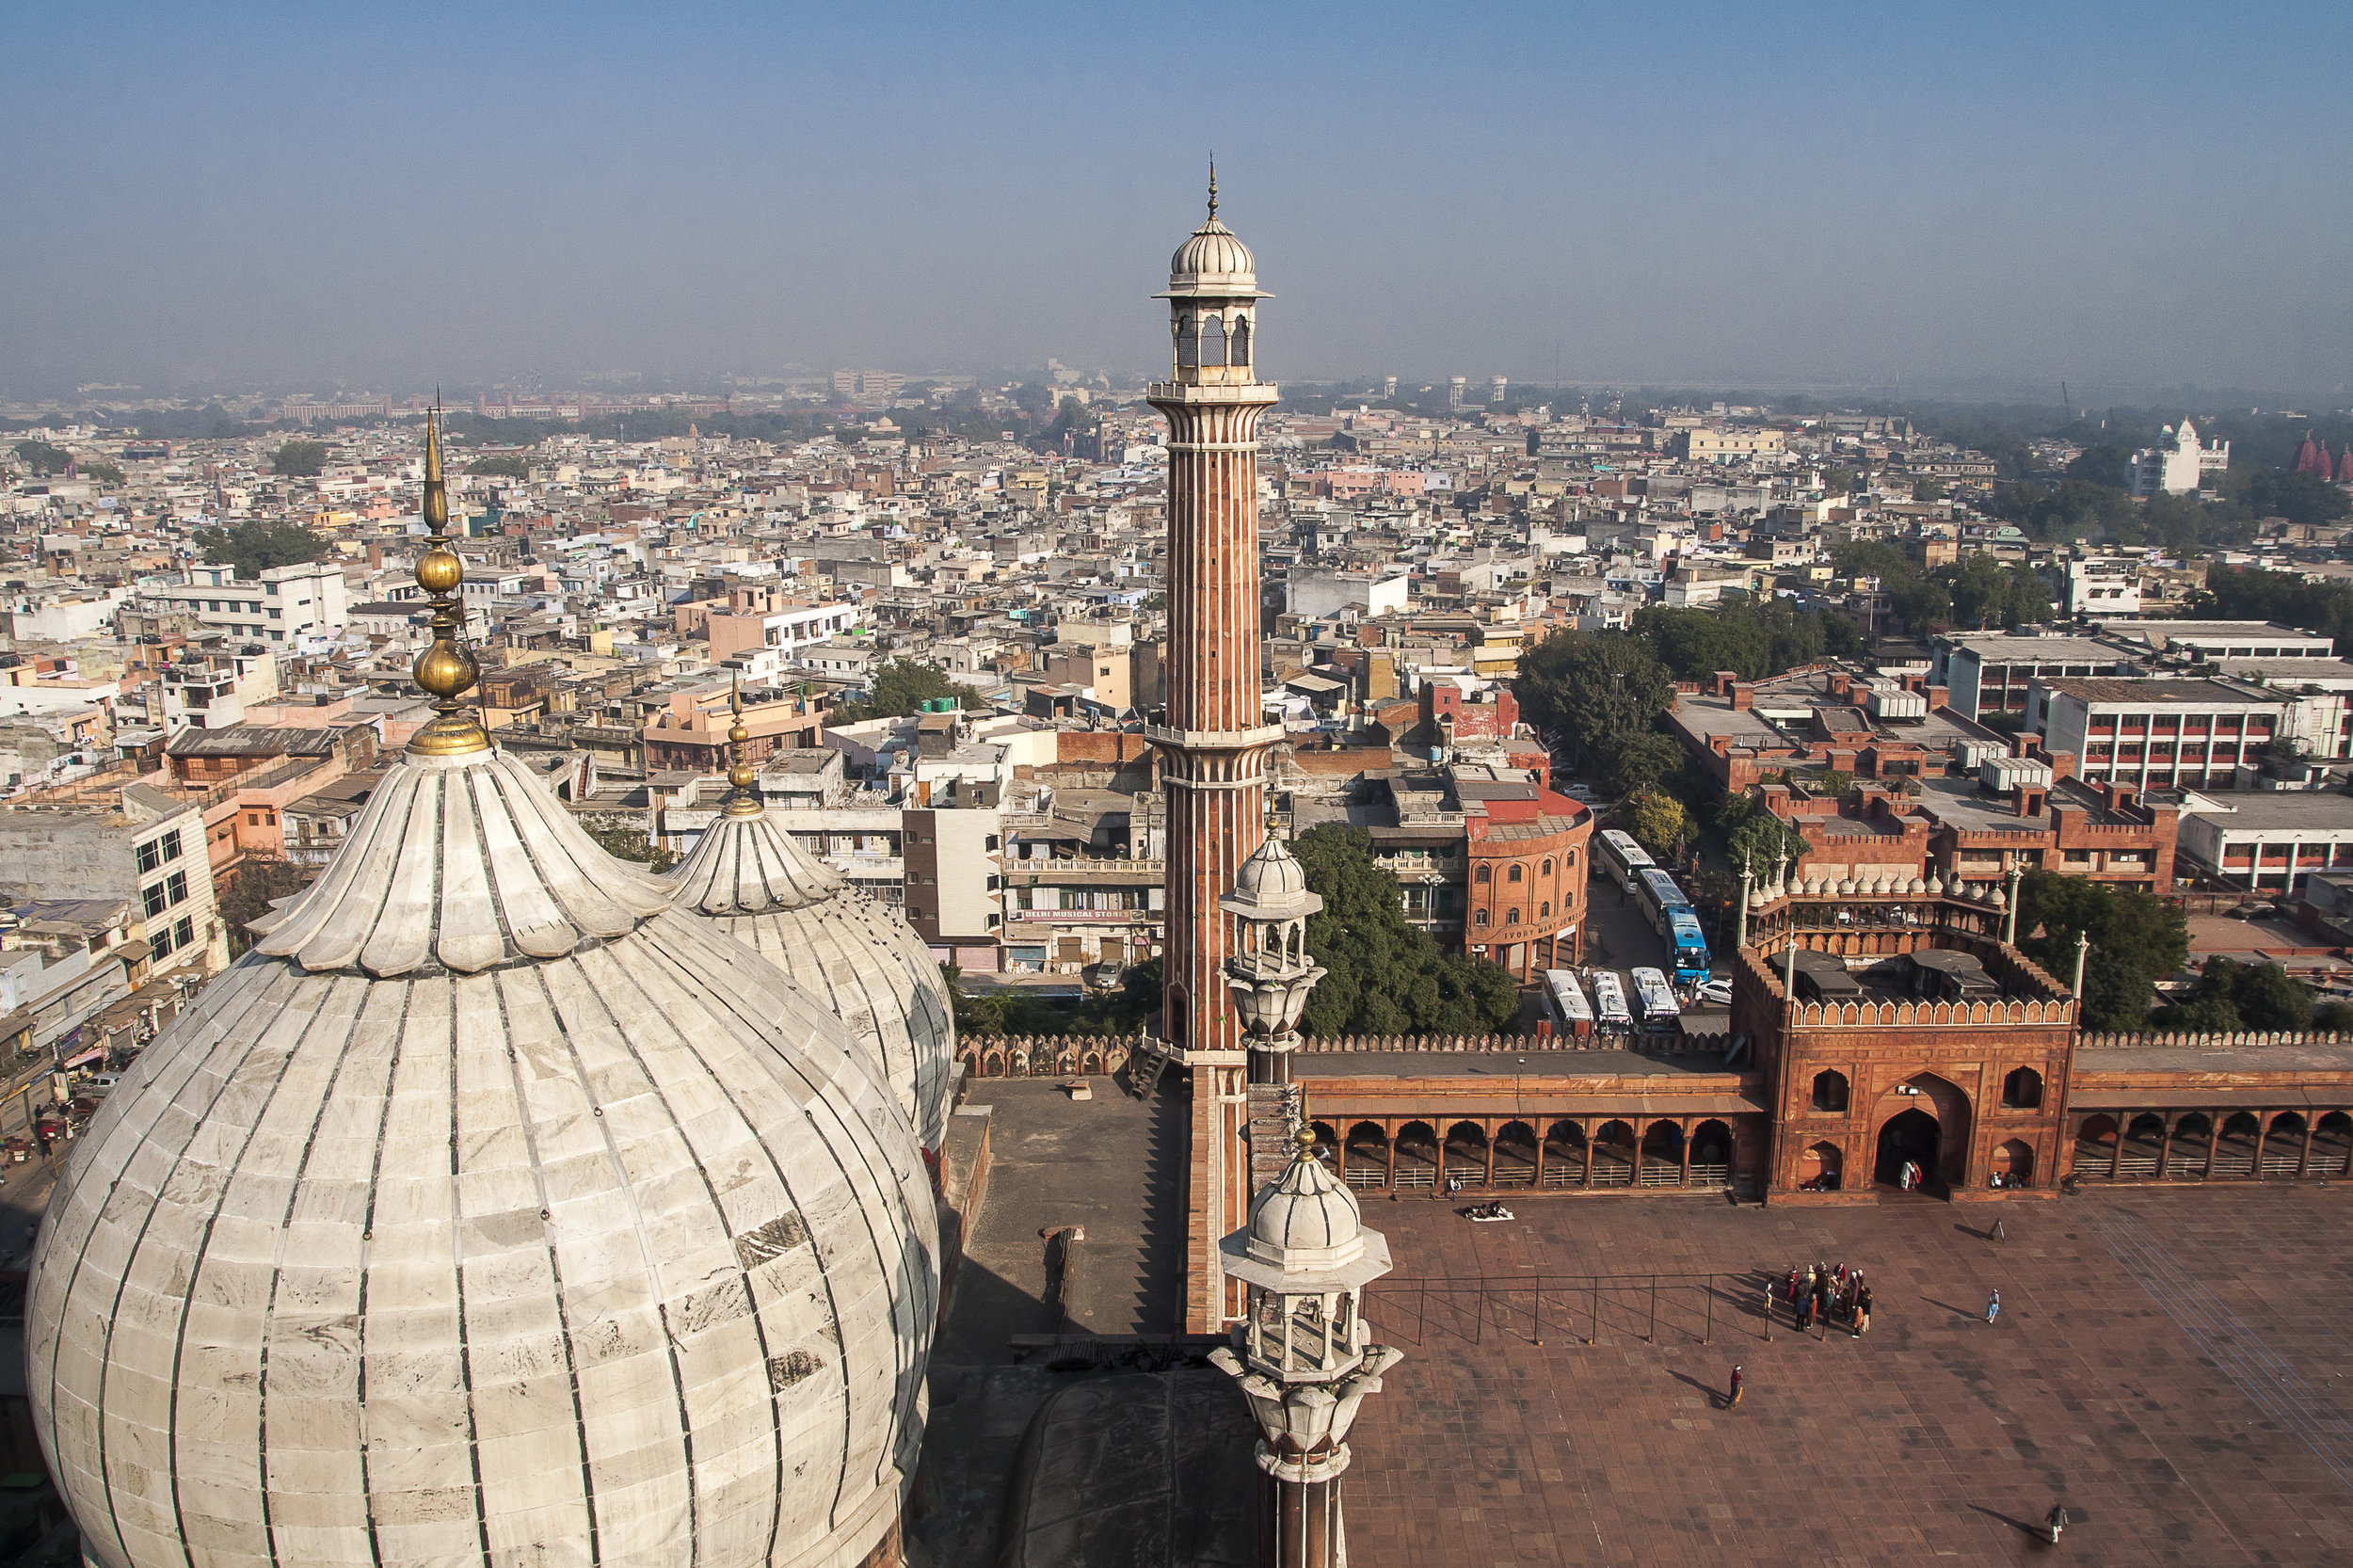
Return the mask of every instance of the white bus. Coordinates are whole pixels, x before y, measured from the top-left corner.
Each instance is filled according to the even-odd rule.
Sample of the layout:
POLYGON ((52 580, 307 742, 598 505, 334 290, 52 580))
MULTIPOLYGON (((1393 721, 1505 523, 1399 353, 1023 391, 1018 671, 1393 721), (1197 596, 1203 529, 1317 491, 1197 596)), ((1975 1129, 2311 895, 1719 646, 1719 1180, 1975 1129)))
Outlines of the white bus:
POLYGON ((1590 978, 1594 1008, 1601 1028, 1606 1031, 1623 1031, 1631 1026, 1632 1016, 1628 1010, 1623 984, 1614 970, 1595 970, 1590 978))
POLYGON ((1657 968, 1644 967, 1632 969, 1630 974, 1636 989, 1642 1021, 1647 1025, 1659 1024, 1680 1016, 1680 1008, 1672 986, 1663 971, 1657 968))
POLYGON ((1548 969, 1545 973, 1546 1001, 1557 1027, 1564 1033, 1580 1036, 1592 1033, 1594 1024, 1594 1014, 1574 973, 1564 969, 1548 969))
POLYGON ((1620 829, 1605 829, 1596 838, 1597 853, 1605 870, 1624 891, 1634 891, 1640 871, 1655 866, 1653 859, 1631 836, 1620 829))

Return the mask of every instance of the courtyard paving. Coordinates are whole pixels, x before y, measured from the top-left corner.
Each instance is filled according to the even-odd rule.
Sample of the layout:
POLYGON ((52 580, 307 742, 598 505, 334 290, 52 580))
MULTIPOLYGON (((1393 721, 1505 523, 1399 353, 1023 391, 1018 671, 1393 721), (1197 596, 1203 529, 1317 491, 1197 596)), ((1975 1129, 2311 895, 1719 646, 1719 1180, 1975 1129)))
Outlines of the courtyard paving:
POLYGON ((1358 1420, 1346 1499, 1354 1568, 1595 1563, 1721 1567, 1727 1563, 2296 1563, 2341 1561, 2353 1542, 2353 1192, 2342 1186, 2099 1192, 2057 1201, 1955 1207, 1919 1198, 1845 1209, 1741 1207, 1696 1198, 1528 1199, 1512 1224, 1470 1224, 1435 1201, 1369 1202, 1367 1221, 1388 1234, 1398 1267, 1368 1309, 1378 1335, 1408 1354, 1358 1420), (1872 1333, 1800 1336, 1783 1315, 1767 1342, 1760 1304, 1764 1276, 1805 1258, 1863 1267, 1876 1286, 1872 1333), (2060 1500, 2073 1520, 2056 1549, 2028 1532, 2060 1500), (1748 1380, 1741 1407, 1724 1410, 1721 1392, 1736 1361, 1748 1380), (2000 1289, 1999 1323, 1983 1322, 1987 1292, 2000 1289))

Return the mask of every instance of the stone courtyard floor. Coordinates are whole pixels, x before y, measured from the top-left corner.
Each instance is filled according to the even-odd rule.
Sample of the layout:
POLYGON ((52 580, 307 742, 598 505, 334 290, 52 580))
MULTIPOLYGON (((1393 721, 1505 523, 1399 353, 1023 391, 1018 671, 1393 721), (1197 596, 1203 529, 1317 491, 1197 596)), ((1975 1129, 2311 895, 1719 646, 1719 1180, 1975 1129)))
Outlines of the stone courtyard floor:
POLYGON ((1698 1197, 1515 1200, 1517 1221, 1473 1225, 1437 1201, 1368 1202, 1366 1219, 1389 1236, 1397 1268, 1368 1306, 1377 1336, 1407 1352, 1358 1421, 1345 1496, 1353 1568, 1474 1568, 1561 1563, 1670 1565, 2076 1562, 2236 1564, 2344 1561, 2353 1535, 2353 1187, 2126 1190, 2042 1202, 1952 1206, 1919 1197, 1852 1208, 1733 1208, 1698 1197), (1799 1336, 1784 1313, 1766 1342, 1761 1282, 1805 1258, 1865 1268, 1878 1302, 1871 1334, 1799 1336), (2073 1520, 2056 1549, 2027 1533, 2060 1500, 2073 1520), (1741 1407, 1724 1410, 1721 1392, 1736 1361, 1748 1380, 1741 1407), (2004 1299, 1998 1325, 1982 1321, 1989 1289, 2004 1299), (1648 1279, 1659 1272, 1655 1332, 1648 1279))

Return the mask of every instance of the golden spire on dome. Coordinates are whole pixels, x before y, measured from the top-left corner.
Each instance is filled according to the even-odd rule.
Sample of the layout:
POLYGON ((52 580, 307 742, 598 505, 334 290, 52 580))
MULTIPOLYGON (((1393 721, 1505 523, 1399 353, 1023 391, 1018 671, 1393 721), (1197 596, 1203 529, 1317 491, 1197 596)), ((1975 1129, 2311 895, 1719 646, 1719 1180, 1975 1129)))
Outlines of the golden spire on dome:
POLYGON ((739 670, 733 677, 730 702, 734 719, 729 731, 729 769, 728 776, 730 787, 726 807, 727 814, 740 816, 760 814, 763 807, 756 789, 756 773, 746 755, 749 731, 744 720, 739 670))
POLYGON ((421 756, 457 756, 488 749, 490 741, 476 718, 465 712, 459 697, 479 680, 479 667, 461 639, 457 591, 463 577, 462 560, 450 547, 448 533, 449 515, 438 427, 439 399, 426 419, 423 509, 429 547, 417 562, 414 579, 433 599, 433 642, 415 661, 412 674, 418 685, 434 699, 438 715, 416 732, 407 749, 421 756))

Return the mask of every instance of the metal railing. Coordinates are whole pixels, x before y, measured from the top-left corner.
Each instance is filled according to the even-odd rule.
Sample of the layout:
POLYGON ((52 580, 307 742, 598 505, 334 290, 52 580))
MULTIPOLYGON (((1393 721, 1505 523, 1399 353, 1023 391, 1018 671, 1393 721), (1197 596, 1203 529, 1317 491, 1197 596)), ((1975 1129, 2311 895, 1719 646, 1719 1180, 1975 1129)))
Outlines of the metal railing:
POLYGON ((1382 1339, 1421 1346, 1446 1337, 1481 1345, 1488 1333, 1531 1344, 1561 1342, 1588 1346, 1632 1340, 1711 1343, 1718 1318, 1761 1337, 1769 1334, 1766 1294, 1775 1278, 1765 1271, 1697 1273, 1566 1274, 1532 1273, 1508 1279, 1382 1278, 1363 1288, 1364 1314, 1382 1339))

